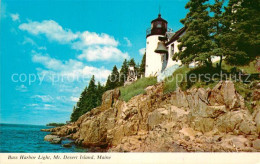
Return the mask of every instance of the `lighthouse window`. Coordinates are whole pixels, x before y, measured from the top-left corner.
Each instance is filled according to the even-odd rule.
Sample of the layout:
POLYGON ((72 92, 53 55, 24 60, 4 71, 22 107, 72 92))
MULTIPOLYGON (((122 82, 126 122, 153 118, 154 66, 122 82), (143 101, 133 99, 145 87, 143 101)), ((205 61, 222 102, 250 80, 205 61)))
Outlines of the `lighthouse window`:
POLYGON ((162 26, 160 22, 157 24, 157 28, 161 28, 162 26))

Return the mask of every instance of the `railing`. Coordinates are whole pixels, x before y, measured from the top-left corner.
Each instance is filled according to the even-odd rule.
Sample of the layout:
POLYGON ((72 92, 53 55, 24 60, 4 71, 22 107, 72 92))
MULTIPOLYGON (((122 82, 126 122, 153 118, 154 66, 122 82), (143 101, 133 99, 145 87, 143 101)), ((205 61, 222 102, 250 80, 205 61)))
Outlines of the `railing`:
MULTIPOLYGON (((151 33, 151 28, 147 28, 146 32, 146 36, 150 35, 151 33)), ((170 28, 167 28, 167 32, 172 32, 174 31, 170 28)))
POLYGON ((150 35, 151 33, 151 28, 148 28, 146 31, 146 36, 150 35))

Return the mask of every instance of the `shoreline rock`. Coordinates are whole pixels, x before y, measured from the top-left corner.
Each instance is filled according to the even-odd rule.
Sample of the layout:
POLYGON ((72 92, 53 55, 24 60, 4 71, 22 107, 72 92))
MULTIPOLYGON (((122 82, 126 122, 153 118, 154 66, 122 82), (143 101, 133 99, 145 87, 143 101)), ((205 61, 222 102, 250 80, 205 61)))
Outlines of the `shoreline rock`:
POLYGON ((46 135, 44 138, 45 141, 48 141, 53 144, 60 144, 62 140, 59 136, 55 135, 46 135))
POLYGON ((65 144, 61 145, 66 148, 68 148, 72 147, 72 144, 70 143, 65 144))
POLYGON ((223 152, 236 152, 240 151, 247 152, 254 152, 259 151, 259 133, 260 135, 259 122, 260 110, 256 110, 253 114, 249 113, 245 106, 244 98, 236 92, 234 85, 231 81, 221 81, 212 89, 195 88, 185 91, 178 89, 174 92, 169 94, 163 94, 163 83, 159 83, 153 86, 147 87, 145 94, 135 96, 127 102, 119 100, 120 92, 118 89, 108 91, 103 94, 102 99, 102 105, 81 116, 76 122, 60 127, 53 128, 48 130, 53 135, 71 138, 75 140, 75 144, 90 148, 90 150, 97 151, 105 150, 111 152, 223 152))

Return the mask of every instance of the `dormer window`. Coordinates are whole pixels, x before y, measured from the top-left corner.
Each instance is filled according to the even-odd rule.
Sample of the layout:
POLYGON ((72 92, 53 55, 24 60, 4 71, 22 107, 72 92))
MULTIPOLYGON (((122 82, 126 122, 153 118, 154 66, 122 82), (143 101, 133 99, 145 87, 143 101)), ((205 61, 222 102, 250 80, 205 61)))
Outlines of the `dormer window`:
POLYGON ((174 54, 174 42, 171 46, 171 58, 174 54))

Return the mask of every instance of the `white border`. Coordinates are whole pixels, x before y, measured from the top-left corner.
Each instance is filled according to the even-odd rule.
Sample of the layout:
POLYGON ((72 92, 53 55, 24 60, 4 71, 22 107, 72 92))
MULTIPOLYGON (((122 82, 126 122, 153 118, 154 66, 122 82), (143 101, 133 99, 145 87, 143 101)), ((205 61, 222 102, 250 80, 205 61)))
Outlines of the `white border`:
POLYGON ((0 153, 0 164, 23 164, 21 163, 28 164, 55 164, 59 163, 66 164, 73 164, 77 163, 84 164, 122 164, 120 163, 129 164, 260 164, 260 153, 233 153, 228 153, 0 153), (64 155, 69 156, 75 156, 80 157, 80 155, 93 156, 95 157, 95 159, 53 159, 53 156, 58 155, 63 158, 64 155), (8 156, 15 156, 19 157, 22 155, 29 156, 34 156, 37 158, 40 156, 50 156, 52 159, 44 159, 46 160, 38 159, 8 159, 8 156), (110 159, 97 159, 99 155, 103 156, 110 157, 110 159))

